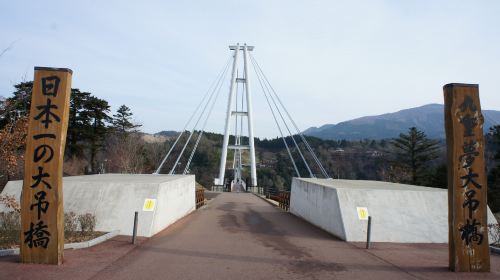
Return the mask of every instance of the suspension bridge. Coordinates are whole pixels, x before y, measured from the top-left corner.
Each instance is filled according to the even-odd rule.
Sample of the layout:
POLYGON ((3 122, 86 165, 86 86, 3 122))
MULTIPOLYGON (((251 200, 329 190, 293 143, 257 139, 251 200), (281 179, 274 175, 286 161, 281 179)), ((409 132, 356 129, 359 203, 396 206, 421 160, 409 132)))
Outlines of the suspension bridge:
MULTIPOLYGON (((356 279, 364 278, 409 279, 447 278, 452 277, 447 265, 448 219, 447 212, 448 202, 446 190, 382 182, 343 180, 332 180, 316 154, 253 55, 254 46, 236 44, 229 47, 231 55, 184 125, 153 174, 108 174, 64 177, 64 209, 78 213, 93 212, 97 219, 96 229, 100 231, 118 231, 122 234, 152 238, 139 245, 132 245, 122 236, 87 250, 66 252, 67 262, 60 267, 39 269, 36 265, 20 266, 13 257, 0 257, 0 269, 6 278, 50 279, 153 279, 160 275, 172 279, 356 279), (279 209, 271 199, 245 192, 250 188, 253 193, 258 186, 252 103, 253 83, 254 79, 263 95, 294 170, 291 193, 280 197, 279 209), (205 201, 195 189, 195 178, 190 174, 190 167, 211 116, 229 79, 229 86, 219 172, 214 175, 213 192, 207 192, 208 203, 201 208, 205 201), (229 151, 233 151, 232 166, 227 166, 229 151), (370 241, 379 242, 370 250, 370 241), (374 219, 373 234, 370 226, 373 215, 374 219), (228 169, 233 171, 230 177, 225 174, 228 169), (245 180, 245 173, 251 179, 245 180), (219 192, 226 189, 232 192, 219 192)), ((23 181, 10 181, 2 193, 20 198, 23 181)), ((500 258, 494 255, 491 259, 491 273, 482 275, 486 279, 497 279, 500 275, 500 258)), ((496 220, 488 208, 484 218, 491 224, 496 220)))
POLYGON ((254 138, 254 127, 252 105, 253 84, 251 83, 255 77, 269 109, 295 172, 294 176, 299 177, 317 178, 310 163, 306 159, 305 153, 309 153, 312 163, 319 172, 319 176, 325 178, 331 178, 281 99, 253 55, 254 46, 236 44, 228 47, 232 52, 231 56, 201 100, 162 160, 154 174, 160 174, 168 169, 168 174, 189 174, 191 164, 212 112, 230 72, 228 97, 221 156, 218 176, 214 180, 213 190, 220 190, 224 189, 227 165, 228 150, 233 150, 232 170, 233 176, 230 180, 230 191, 242 191, 247 190, 246 181, 243 177, 244 167, 249 166, 250 182, 250 189, 255 190, 258 186, 256 166, 256 156, 254 138), (301 162, 307 170, 307 174, 300 174, 296 161, 301 162), (191 148, 191 152, 185 155, 192 138, 197 133, 191 148), (184 158, 186 163, 183 170, 179 170, 178 165, 184 158), (248 151, 248 163, 244 163, 243 152, 248 151), (184 134, 188 132, 188 136, 183 145, 180 140, 184 134), (230 135, 234 136, 234 143, 229 143, 230 135), (243 60, 243 66, 239 67, 240 61, 243 60), (294 158, 293 153, 298 154, 298 158, 294 158), (191 130, 187 131, 191 124, 191 130))

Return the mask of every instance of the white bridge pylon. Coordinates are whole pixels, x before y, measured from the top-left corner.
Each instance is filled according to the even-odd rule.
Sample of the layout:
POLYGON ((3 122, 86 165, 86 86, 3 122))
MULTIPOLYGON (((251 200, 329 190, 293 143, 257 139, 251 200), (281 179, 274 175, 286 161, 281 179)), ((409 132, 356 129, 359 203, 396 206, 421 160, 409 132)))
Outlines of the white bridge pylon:
POLYGON ((228 98, 225 125, 224 134, 219 171, 219 177, 214 179, 214 184, 219 186, 224 184, 224 180, 226 167, 228 149, 234 149, 234 155, 233 165, 234 175, 234 179, 231 184, 231 190, 236 191, 243 191, 245 188, 245 183, 242 179, 242 150, 249 150, 251 187, 257 187, 257 181, 255 152, 252 111, 252 96, 250 83, 249 66, 249 51, 252 51, 254 47, 245 45, 241 46, 238 44, 234 46, 229 46, 229 49, 234 51, 233 58, 231 80, 228 98), (247 119, 248 139, 248 144, 244 146, 241 142, 241 133, 243 121, 240 122, 240 131, 238 131, 238 117, 247 119), (231 120, 235 117, 235 141, 234 145, 229 145, 229 141, 231 125, 231 120), (241 50, 243 53, 243 76, 238 78, 238 58, 241 50), (243 89, 241 92, 241 109, 238 109, 238 97, 237 84, 239 83, 243 84, 243 89), (236 97, 236 105, 233 111, 233 101, 236 97), (244 111, 243 101, 246 100, 246 111, 244 111))
POLYGON ((301 131, 293 119, 252 54, 253 46, 236 44, 228 47, 233 53, 227 60, 225 65, 216 79, 209 88, 168 151, 156 170, 153 174, 159 174, 168 166, 170 174, 191 174, 191 165, 196 151, 219 96, 227 74, 231 67, 231 76, 227 106, 224 133, 218 177, 214 179, 215 189, 224 189, 228 150, 234 150, 232 168, 234 175, 231 185, 231 191, 245 191, 247 181, 242 179, 243 163, 243 151, 248 151, 247 162, 249 160, 251 187, 254 191, 257 186, 257 178, 252 109, 252 97, 251 78, 255 77, 259 84, 265 99, 294 169, 296 177, 302 177, 300 173, 307 173, 309 178, 315 178, 317 174, 325 178, 331 178, 301 131), (234 143, 229 143, 233 125, 234 123, 234 143), (186 139, 184 144, 179 149, 178 144, 184 134, 186 139), (238 70, 239 60, 243 60, 242 72, 238 70), (311 168, 307 161, 314 161, 316 169, 311 168), (255 76, 249 75, 250 66, 252 66, 255 76), (184 151, 192 149, 188 156, 184 156, 184 151), (244 125, 248 133, 243 137, 244 125), (171 156, 176 155, 175 160, 167 160, 171 156), (192 129, 188 131, 187 129, 192 123, 192 129), (190 144, 192 139, 196 139, 193 144, 190 144), (294 157, 299 158, 297 163, 294 157), (243 58, 239 59, 241 53, 243 58))

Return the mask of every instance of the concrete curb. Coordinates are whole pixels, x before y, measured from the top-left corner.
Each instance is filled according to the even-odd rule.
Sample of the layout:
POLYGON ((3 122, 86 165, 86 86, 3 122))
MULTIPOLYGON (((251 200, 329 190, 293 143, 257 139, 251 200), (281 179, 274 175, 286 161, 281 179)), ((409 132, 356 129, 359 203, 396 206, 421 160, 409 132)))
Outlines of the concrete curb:
POLYGON ((500 255, 500 248, 496 247, 490 246, 490 249, 493 254, 497 254, 500 255))
MULTIPOLYGON (((120 231, 119 230, 115 230, 107 233, 94 239, 88 241, 75 243, 64 244, 64 249, 79 249, 88 248, 94 246, 114 237, 118 235, 120 231)), ((14 248, 16 249, 8 249, 0 250, 0 257, 4 256, 15 255, 19 255, 19 248, 14 248)))
POLYGON ((79 249, 91 247, 101 243, 105 241, 118 235, 120 231, 118 230, 114 230, 96 238, 88 241, 82 242, 65 244, 63 249, 79 249))
POLYGON ((5 256, 15 255, 19 255, 19 248, 14 248, 16 249, 4 249, 0 250, 0 257, 5 256))

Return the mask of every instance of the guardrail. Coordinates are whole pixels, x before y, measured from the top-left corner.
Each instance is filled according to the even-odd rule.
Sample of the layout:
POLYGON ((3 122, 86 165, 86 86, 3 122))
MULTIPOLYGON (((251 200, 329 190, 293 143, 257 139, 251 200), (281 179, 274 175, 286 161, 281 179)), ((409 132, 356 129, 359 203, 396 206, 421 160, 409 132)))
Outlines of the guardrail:
POLYGON ((290 204, 290 192, 280 192, 279 195, 279 207, 284 210, 287 211, 289 210, 290 204))
POLYGON ((205 203, 204 204, 205 199, 204 194, 204 189, 200 188, 201 189, 196 189, 196 199, 195 197, 196 205, 196 209, 197 209, 204 205, 205 203))
POLYGON ((280 208, 286 211, 288 211, 290 206, 290 192, 284 191, 286 192, 278 192, 278 194, 276 195, 269 193, 267 194, 267 198, 278 202, 280 208))

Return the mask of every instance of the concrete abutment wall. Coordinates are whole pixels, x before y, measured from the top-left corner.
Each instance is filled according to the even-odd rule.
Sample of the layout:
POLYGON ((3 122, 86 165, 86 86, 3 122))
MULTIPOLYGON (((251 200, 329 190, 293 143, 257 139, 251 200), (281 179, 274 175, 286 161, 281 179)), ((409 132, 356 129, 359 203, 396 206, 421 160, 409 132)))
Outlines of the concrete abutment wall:
MULTIPOLYGON (((367 221, 358 219, 357 207, 367 207, 369 215, 373 217, 372 228, 372 241, 377 242, 432 243, 448 243, 448 209, 447 190, 409 185, 371 181, 294 178, 292 184, 290 207, 290 212, 331 233, 342 240, 361 242, 366 241, 367 221)), ((497 222, 488 208, 488 224, 497 222)))
MULTIPOLYGON (((96 231, 107 231, 120 230, 121 235, 132 235, 133 227, 134 212, 139 211, 137 236, 149 237, 164 229, 174 222, 195 210, 195 180, 194 175, 161 175, 139 174, 101 174, 95 175, 63 177, 64 211, 79 214, 90 213, 96 216, 96 231), (144 204, 146 199, 152 199, 156 200, 155 206, 149 211, 143 211, 144 204)), ((17 200, 21 197, 22 181, 9 181, 2 193, 6 195, 13 195, 17 200)), ((0 205, 0 211, 6 211, 3 205, 0 205)))

